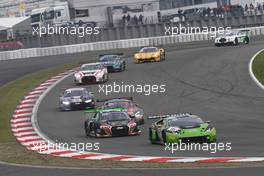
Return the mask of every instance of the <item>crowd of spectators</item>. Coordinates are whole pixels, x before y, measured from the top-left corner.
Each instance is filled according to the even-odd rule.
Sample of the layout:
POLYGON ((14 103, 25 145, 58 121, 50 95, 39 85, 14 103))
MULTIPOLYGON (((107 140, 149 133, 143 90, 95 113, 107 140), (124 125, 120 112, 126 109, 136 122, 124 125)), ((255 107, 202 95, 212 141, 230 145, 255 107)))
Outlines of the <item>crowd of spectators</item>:
POLYGON ((144 17, 141 13, 139 16, 135 15, 134 16, 130 16, 130 14, 124 14, 122 18, 123 27, 124 26, 137 25, 144 24, 144 17))
POLYGON ((227 5, 216 8, 209 8, 211 7, 206 8, 202 8, 198 9, 199 8, 194 9, 190 9, 185 11, 180 10, 179 9, 178 14, 184 18, 189 19, 187 18, 208 17, 217 17, 221 18, 228 17, 235 17, 242 16, 257 15, 264 14, 264 3, 262 4, 258 3, 255 5, 251 3, 252 4, 246 4, 244 7, 240 5, 227 5))
MULTIPOLYGON (((185 10, 179 9, 177 14, 176 14, 161 16, 161 13, 158 13, 158 22, 169 22, 176 19, 179 21, 191 20, 195 20, 201 18, 209 18, 211 17, 216 18, 235 17, 246 16, 259 15, 264 14, 264 3, 262 4, 258 3, 254 5, 254 4, 250 3, 252 4, 246 4, 244 7, 240 5, 228 5, 222 6, 215 8, 206 7, 202 8, 197 8, 189 9, 185 10)), ((154 22, 153 19, 148 18, 143 16, 142 14, 138 15, 132 15, 128 13, 123 15, 121 20, 122 26, 135 26, 145 24, 149 24, 154 22)))

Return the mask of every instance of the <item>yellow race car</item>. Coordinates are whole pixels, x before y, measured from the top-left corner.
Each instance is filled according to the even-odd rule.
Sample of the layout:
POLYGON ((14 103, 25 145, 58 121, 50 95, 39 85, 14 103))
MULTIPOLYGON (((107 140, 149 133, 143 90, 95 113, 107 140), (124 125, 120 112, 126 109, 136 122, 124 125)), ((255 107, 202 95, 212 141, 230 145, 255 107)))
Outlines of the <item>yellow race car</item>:
POLYGON ((134 61, 135 63, 139 63, 148 61, 152 61, 159 62, 163 60, 165 60, 165 50, 163 48, 151 47, 144 47, 142 48, 141 48, 139 52, 134 55, 134 61))

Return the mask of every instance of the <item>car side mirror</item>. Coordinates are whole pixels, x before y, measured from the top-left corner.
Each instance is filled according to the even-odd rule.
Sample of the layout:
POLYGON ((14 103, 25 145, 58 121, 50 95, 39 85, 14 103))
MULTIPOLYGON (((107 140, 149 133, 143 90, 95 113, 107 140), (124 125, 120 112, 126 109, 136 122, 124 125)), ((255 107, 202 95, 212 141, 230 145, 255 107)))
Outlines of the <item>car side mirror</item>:
POLYGON ((212 122, 210 121, 206 121, 204 122, 210 124, 212 122))

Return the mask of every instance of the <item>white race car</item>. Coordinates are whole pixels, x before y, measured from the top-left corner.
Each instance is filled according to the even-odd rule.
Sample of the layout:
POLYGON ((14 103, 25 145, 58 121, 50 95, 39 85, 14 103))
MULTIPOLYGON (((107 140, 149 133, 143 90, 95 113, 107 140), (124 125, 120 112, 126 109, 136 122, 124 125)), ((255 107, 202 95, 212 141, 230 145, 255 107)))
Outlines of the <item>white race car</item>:
POLYGON ((222 34, 218 34, 218 36, 216 37, 214 42, 217 47, 225 45, 232 45, 245 44, 249 44, 249 36, 248 34, 249 30, 240 30, 236 31, 232 31, 226 32, 222 34))
POLYGON ((80 70, 75 73, 74 76, 74 80, 76 84, 83 84, 98 83, 98 82, 102 83, 108 81, 108 75, 107 68, 106 68, 100 63, 90 63, 88 64, 83 64, 80 68, 80 70))

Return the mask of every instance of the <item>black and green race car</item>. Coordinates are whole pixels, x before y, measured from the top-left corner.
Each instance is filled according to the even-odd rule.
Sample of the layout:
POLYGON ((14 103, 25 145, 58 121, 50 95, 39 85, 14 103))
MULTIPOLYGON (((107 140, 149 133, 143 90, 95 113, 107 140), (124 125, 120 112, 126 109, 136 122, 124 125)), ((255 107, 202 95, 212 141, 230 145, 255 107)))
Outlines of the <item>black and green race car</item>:
POLYGON ((161 144, 170 143, 200 143, 215 142, 217 138, 216 130, 209 121, 205 122, 199 117, 198 116, 187 113, 183 114, 174 114, 170 115, 154 116, 148 118, 160 118, 159 120, 152 124, 152 126, 149 130, 149 137, 150 141, 152 144, 157 143, 161 144))
POLYGON ((120 108, 109 108, 107 109, 94 109, 86 110, 86 118, 87 118, 84 123, 84 126, 85 132, 87 136, 102 137, 124 136, 127 136, 140 135, 141 131, 142 130, 139 130, 138 126, 134 119, 130 118, 130 116, 124 110, 126 109, 120 108))

